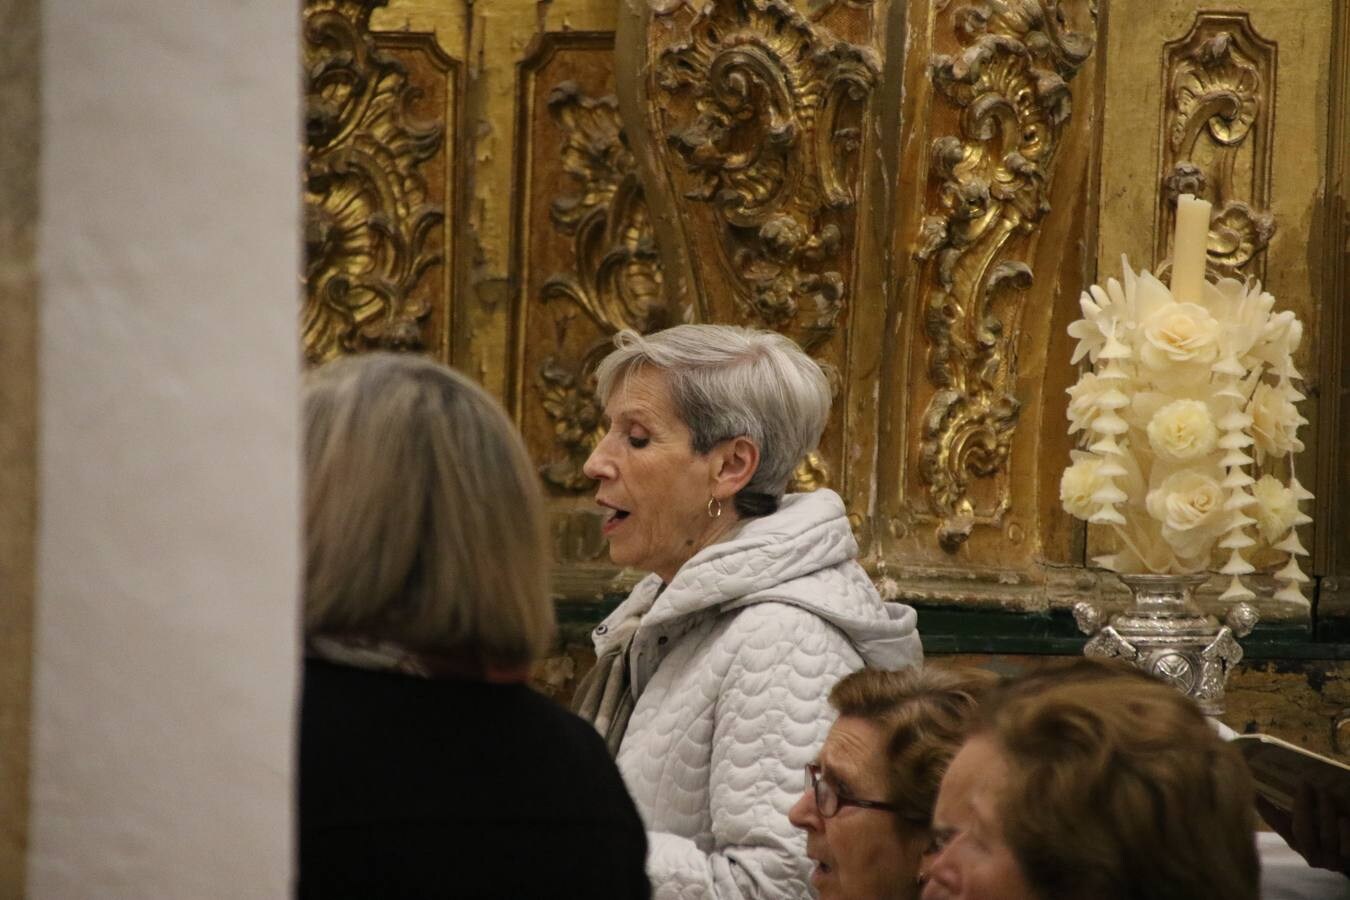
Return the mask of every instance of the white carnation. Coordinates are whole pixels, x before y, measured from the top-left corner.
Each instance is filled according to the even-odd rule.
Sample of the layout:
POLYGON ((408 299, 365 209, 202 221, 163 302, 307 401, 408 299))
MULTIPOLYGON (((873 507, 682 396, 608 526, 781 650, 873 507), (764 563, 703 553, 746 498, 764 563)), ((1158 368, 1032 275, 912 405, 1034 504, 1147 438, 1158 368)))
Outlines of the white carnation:
POLYGON ((1254 389, 1246 411, 1252 418, 1252 435, 1259 455, 1282 456, 1292 451, 1303 450, 1303 444, 1297 437, 1296 433, 1301 420, 1296 408, 1277 388, 1263 382, 1254 389))
POLYGON ((1293 525, 1299 513, 1297 499, 1292 491, 1271 475, 1264 475, 1252 487, 1252 493, 1257 502, 1252 506, 1252 513, 1256 520, 1261 535, 1268 545, 1280 541, 1293 525))
POLYGON ((1080 519, 1087 520, 1097 511, 1099 504, 1092 501, 1092 496, 1108 484, 1108 479, 1100 475, 1101 459, 1087 454, 1074 453, 1076 459, 1062 474, 1060 489, 1060 498, 1064 509, 1072 515, 1080 519))
POLYGON ((1119 390, 1119 383, 1104 379, 1091 372, 1085 372, 1073 386, 1067 389, 1070 399, 1068 410, 1068 417, 1071 423, 1070 434, 1090 428, 1091 424, 1103 410, 1101 400, 1104 394, 1113 389, 1119 390))

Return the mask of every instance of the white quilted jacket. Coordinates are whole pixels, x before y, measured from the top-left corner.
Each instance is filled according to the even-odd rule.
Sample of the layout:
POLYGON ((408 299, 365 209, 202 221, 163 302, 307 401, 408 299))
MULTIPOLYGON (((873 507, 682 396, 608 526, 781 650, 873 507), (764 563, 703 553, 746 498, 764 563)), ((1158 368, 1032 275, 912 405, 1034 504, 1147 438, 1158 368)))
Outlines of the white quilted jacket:
POLYGON ((811 897, 804 836, 788 822, 787 813, 804 788, 803 766, 815 758, 834 716, 826 698, 837 679, 865 664, 896 669, 922 662, 915 611, 901 604, 883 603, 855 558, 858 550, 838 494, 828 490, 785 496, 778 513, 747 521, 737 534, 694 555, 662 592, 658 576, 646 577, 594 633, 598 655, 632 632, 629 661, 636 701, 617 762, 649 830, 648 871, 657 899, 811 897))

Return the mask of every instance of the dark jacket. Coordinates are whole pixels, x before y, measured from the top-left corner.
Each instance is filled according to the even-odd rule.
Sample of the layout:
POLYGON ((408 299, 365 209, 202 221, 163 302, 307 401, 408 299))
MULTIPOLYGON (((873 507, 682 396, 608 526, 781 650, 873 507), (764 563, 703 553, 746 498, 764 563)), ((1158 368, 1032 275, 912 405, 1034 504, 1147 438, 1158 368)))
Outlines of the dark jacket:
POLYGON ((525 685, 425 679, 308 660, 305 665, 300 744, 299 897, 304 898, 542 898, 546 897, 647 898, 651 892, 644 870, 646 839, 638 814, 600 737, 590 726, 525 685))

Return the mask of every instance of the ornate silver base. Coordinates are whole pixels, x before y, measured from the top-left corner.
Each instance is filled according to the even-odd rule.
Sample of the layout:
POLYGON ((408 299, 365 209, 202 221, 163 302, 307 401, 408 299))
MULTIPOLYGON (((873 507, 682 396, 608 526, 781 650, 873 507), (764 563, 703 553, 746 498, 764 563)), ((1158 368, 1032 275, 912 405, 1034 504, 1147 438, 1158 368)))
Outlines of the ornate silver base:
POLYGON ((1242 602, 1229 609, 1222 627, 1215 617, 1203 614, 1194 603, 1194 591, 1209 579, 1204 573, 1189 575, 1118 575, 1133 595, 1133 604, 1103 627, 1100 609, 1085 601, 1074 605, 1074 618, 1082 631, 1091 636, 1084 649, 1085 656, 1126 659, 1145 672, 1159 676, 1195 700, 1206 715, 1219 716, 1224 710, 1224 692, 1229 673, 1244 655, 1237 638, 1248 636, 1260 617, 1255 608, 1242 602))

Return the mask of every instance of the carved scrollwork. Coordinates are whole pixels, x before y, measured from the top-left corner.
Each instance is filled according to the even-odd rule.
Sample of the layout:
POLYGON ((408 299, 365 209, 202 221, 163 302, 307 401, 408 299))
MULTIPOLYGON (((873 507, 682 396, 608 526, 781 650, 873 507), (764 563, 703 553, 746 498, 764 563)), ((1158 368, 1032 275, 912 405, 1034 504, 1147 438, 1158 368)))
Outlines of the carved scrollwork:
POLYGON ((421 323, 430 312, 429 300, 416 290, 429 269, 443 262, 435 238, 445 211, 431 199, 420 166, 443 149, 444 129, 440 124, 416 121, 407 110, 420 94, 403 63, 379 47, 368 29, 370 13, 383 0, 310 0, 304 11, 304 51, 307 151, 305 168, 304 229, 307 288, 302 317, 305 357, 313 363, 369 348, 422 349, 421 323))
POLYGON ((1240 278, 1261 274, 1259 260, 1275 231, 1274 217, 1262 208, 1268 194, 1269 125, 1262 130, 1261 116, 1272 108, 1274 46, 1256 35, 1246 14, 1200 13, 1189 35, 1166 46, 1164 56, 1169 90, 1166 102, 1162 169, 1165 200, 1157 231, 1159 257, 1167 253, 1177 195, 1189 193, 1211 199, 1215 206, 1208 249, 1208 267, 1219 274, 1240 278), (1246 165, 1239 167, 1239 158, 1246 154, 1246 165), (1238 175, 1239 169, 1250 171, 1246 178, 1238 175))
MULTIPOLYGON (((916 255, 932 272, 923 289, 923 323, 929 341, 928 376, 936 391, 923 416, 919 467, 933 513, 939 518, 938 537, 945 550, 957 550, 978 521, 995 522, 1010 502, 1006 483, 996 486, 996 499, 977 508, 970 496, 971 480, 1005 473, 1020 404, 1015 395, 1016 361, 1013 344, 1032 270, 1023 262, 1004 258, 1014 237, 1032 235, 1050 208, 1048 198, 1056 152, 1071 113, 1069 82, 1094 50, 1095 33, 1072 30, 1058 0, 1021 0, 1015 3, 989 1, 966 4, 952 15, 963 49, 959 54, 934 56, 930 76, 939 95, 961 110, 960 134, 938 137, 931 151, 938 201, 921 224, 916 255)), ((1095 3, 1087 5, 1088 18, 1096 23, 1095 3)))
POLYGON ((710 205, 717 230, 721 268, 731 277, 731 292, 743 314, 752 322, 789 333, 808 349, 831 336, 844 307, 849 250, 838 214, 855 206, 864 115, 881 69, 872 49, 838 41, 782 0, 728 0, 710 5, 691 22, 688 40, 660 52, 655 67, 656 84, 669 100, 680 99, 689 116, 668 128, 664 138, 684 169, 684 197, 710 205))
POLYGON ((593 482, 582 471, 584 463, 603 437, 602 408, 597 396, 594 375, 595 367, 611 348, 607 341, 594 346, 577 365, 569 365, 553 357, 546 358, 537 372, 543 407, 553 423, 556 443, 565 451, 565 456, 540 466, 540 472, 547 482, 564 491, 580 492, 593 488, 593 482))
POLYGON ((602 436, 600 403, 595 395, 594 369, 611 347, 607 338, 625 327, 644 333, 670 325, 661 292, 662 272, 645 196, 620 123, 616 98, 609 96, 595 98, 584 95, 575 83, 565 81, 552 90, 547 104, 551 115, 563 134, 563 167, 576 185, 576 191, 557 197, 550 206, 550 218, 556 228, 573 239, 574 270, 551 275, 542 286, 542 301, 566 301, 585 314, 605 336, 574 364, 550 356, 537 372, 543 405, 554 425, 557 442, 567 453, 540 468, 547 482, 565 491, 583 491, 593 484, 582 472, 582 465, 602 436))
POLYGON ((575 304, 609 335, 626 327, 645 332, 664 326, 665 307, 661 297, 661 267, 643 189, 636 173, 636 164, 624 138, 615 97, 590 98, 582 94, 574 82, 559 84, 549 96, 548 109, 565 136, 563 151, 564 169, 578 184, 578 192, 556 198, 550 208, 550 219, 561 232, 573 237, 576 271, 552 275, 543 285, 543 300, 565 299, 575 304))

